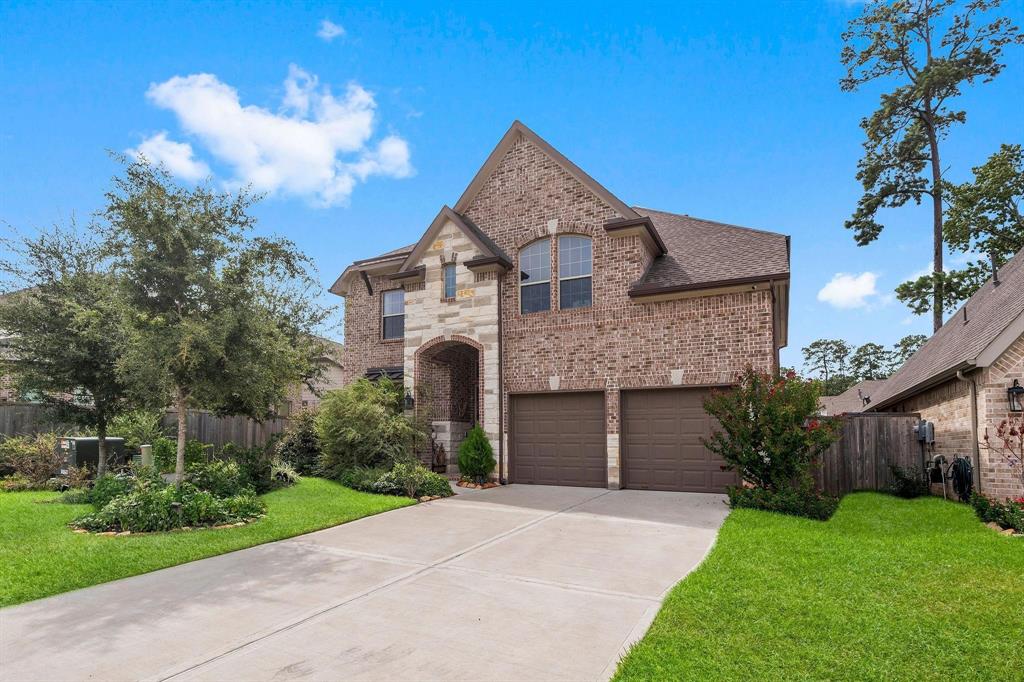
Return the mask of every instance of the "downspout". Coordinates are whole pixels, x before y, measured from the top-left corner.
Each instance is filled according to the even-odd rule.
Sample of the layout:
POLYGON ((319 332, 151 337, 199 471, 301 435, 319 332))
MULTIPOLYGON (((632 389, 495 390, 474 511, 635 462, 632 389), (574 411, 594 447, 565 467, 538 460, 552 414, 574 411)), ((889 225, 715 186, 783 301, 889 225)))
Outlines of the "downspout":
POLYGON ((506 483, 504 471, 504 443, 505 439, 504 426, 504 408, 505 410, 503 383, 503 350, 502 346, 503 326, 502 303, 502 287, 503 275, 497 275, 496 280, 498 333, 497 347, 498 357, 498 400, 499 404, 498 423, 498 449, 499 453, 498 462, 498 481, 502 486, 506 483))
POLYGON ((977 395, 976 385, 973 379, 969 379, 964 375, 962 370, 957 370, 956 374, 956 378, 969 384, 970 406, 973 466, 974 472, 974 487, 981 493, 980 458, 980 448, 978 434, 978 418, 977 395))

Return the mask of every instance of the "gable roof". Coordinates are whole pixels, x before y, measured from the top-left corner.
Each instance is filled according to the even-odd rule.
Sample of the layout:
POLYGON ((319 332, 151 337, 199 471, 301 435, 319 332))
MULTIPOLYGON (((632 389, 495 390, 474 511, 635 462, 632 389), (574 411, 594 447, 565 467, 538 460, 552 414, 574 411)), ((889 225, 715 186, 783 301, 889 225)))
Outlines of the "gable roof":
POLYGON ((515 120, 481 167, 454 206, 454 210, 459 213, 465 212, 497 166, 515 142, 523 138, 539 148, 594 194, 610 206, 624 218, 635 218, 639 216, 633 210, 594 179, 521 122, 515 120))
POLYGON ((950 378, 958 371, 987 366, 996 359, 1010 344, 1024 333, 1024 251, 1020 251, 998 273, 998 285, 991 278, 930 338, 888 379, 873 401, 873 409, 878 410, 950 378))
POLYGON ((631 290, 632 295, 658 293, 734 283, 788 278, 790 270, 789 259, 789 237, 785 235, 742 227, 634 206, 638 214, 650 218, 666 247, 667 253, 653 261, 647 271, 631 290))
POLYGON ((819 400, 819 407, 826 416, 840 415, 846 413, 858 413, 866 411, 873 401, 872 397, 874 393, 886 380, 862 380, 839 395, 833 396, 822 396, 819 400), (865 405, 863 398, 868 398, 872 401, 865 405))
POLYGON ((398 273, 411 272, 419 260, 435 238, 437 234, 448 221, 452 222, 464 233, 481 253, 482 258, 497 258, 502 265, 507 268, 511 266, 511 261, 498 246, 471 221, 445 205, 438 214, 420 239, 404 259, 398 273))
MULTIPOLYGON (((672 293, 753 283, 771 283, 777 299, 782 299, 783 318, 788 307, 789 236, 655 210, 628 206, 517 119, 498 143, 453 208, 444 205, 418 243, 356 262, 348 267, 330 288, 330 292, 344 295, 358 271, 411 273, 417 261, 446 221, 451 220, 472 240, 481 253, 479 265, 494 263, 508 269, 512 260, 485 234, 463 214, 513 144, 523 138, 536 146, 623 217, 605 224, 608 233, 637 230, 655 256, 647 271, 629 290, 631 298, 658 295, 689 295, 672 293)), ((783 345, 787 333, 783 324, 776 332, 783 345)))

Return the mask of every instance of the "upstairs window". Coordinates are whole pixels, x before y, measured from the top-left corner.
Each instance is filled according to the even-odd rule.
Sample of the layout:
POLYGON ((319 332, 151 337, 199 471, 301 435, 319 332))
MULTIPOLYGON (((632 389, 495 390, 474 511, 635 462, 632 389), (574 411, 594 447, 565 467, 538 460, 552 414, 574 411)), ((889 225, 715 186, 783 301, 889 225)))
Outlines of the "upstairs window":
POLYGON ((571 235, 559 236, 558 251, 559 259, 559 308, 566 309, 588 307, 592 305, 592 240, 587 237, 571 235))
POLYGON ((382 329, 383 339, 400 339, 404 337, 404 289, 384 291, 382 295, 382 329))
POLYGON ((550 310, 551 267, 550 248, 550 241, 545 239, 533 243, 521 250, 519 258, 520 264, 520 291, 521 313, 526 314, 550 310))
POLYGON ((456 297, 456 265, 453 263, 443 265, 443 273, 444 295, 445 299, 451 299, 456 297))

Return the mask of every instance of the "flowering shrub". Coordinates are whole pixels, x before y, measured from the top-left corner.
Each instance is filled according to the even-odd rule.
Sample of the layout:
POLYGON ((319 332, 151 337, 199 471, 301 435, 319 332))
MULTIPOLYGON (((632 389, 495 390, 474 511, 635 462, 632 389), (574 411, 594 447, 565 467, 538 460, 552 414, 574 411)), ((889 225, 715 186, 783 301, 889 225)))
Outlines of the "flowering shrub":
POLYGON ((984 522, 995 523, 1005 529, 1012 529, 1019 533, 1024 533, 1024 497, 1014 498, 1008 498, 1002 502, 975 492, 971 497, 970 502, 978 517, 984 522))
POLYGON ((810 477, 811 466, 819 454, 830 446, 839 435, 836 421, 816 419, 820 387, 818 382, 800 379, 792 372, 777 378, 749 367, 737 377, 738 386, 730 390, 714 392, 705 402, 705 410, 717 419, 722 429, 703 441, 706 447, 723 458, 731 469, 737 470, 744 481, 769 490, 790 489, 804 484, 810 477))

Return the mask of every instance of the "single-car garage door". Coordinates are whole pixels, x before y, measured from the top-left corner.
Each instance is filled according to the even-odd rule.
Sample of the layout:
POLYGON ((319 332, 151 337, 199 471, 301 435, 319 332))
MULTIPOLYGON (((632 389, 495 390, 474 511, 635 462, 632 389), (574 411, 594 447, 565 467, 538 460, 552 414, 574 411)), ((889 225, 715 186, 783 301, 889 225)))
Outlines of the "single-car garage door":
POLYGON ((558 393, 519 395, 511 397, 511 428, 512 434, 511 479, 513 483, 598 487, 605 487, 607 482, 606 444, 603 392, 589 393, 558 393))
POLYGON ((708 389, 659 389, 659 390, 622 391, 622 436, 623 482, 626 488, 672 491, 707 492, 724 492, 727 486, 737 484, 738 478, 734 472, 722 471, 723 461, 703 446, 701 439, 714 431, 715 421, 703 410, 703 401, 708 395, 708 389))

